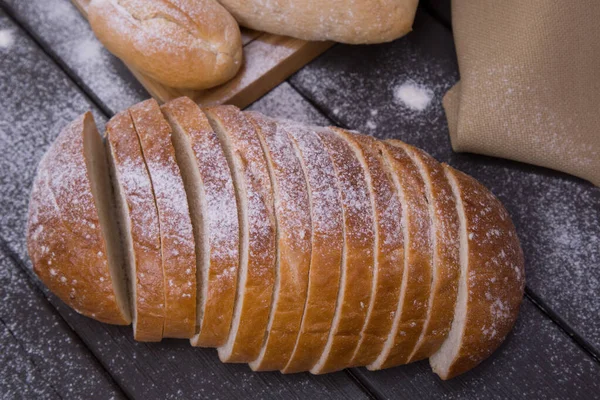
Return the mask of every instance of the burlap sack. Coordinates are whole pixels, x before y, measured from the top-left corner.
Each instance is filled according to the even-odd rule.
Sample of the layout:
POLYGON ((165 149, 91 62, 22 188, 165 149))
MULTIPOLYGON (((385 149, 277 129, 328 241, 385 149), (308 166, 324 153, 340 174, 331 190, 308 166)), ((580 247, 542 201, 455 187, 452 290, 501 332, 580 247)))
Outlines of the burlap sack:
POLYGON ((587 179, 596 185, 600 185, 600 0, 555 1, 551 0, 452 0, 452 19, 461 79, 443 98, 449 125, 452 144, 455 151, 477 153, 506 158, 556 169, 587 179))

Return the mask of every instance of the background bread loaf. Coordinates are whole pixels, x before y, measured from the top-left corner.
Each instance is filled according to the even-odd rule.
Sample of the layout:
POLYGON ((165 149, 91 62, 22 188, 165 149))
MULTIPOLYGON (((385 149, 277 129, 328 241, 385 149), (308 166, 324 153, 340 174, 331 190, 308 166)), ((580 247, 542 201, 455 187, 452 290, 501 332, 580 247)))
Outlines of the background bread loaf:
POLYGON ((238 25, 231 15, 214 0, 92 0, 88 9, 88 19, 95 34, 106 48, 133 68, 163 84, 174 88, 193 89, 203 89, 219 85, 232 78, 241 66, 242 56, 241 36, 238 25))
POLYGON ((250 363, 252 369, 323 373, 361 365, 377 370, 429 357, 433 370, 446 380, 475 367, 500 345, 515 322, 524 288, 523 255, 511 220, 499 201, 475 180, 438 162, 423 152, 399 141, 385 142, 336 128, 308 127, 225 106, 201 110, 189 99, 177 99, 161 108, 153 100, 140 103, 113 118, 107 126, 116 190, 111 189, 104 147, 88 113, 63 131, 41 162, 31 197, 28 244, 35 271, 51 290, 79 312, 108 323, 129 324, 129 295, 136 320, 135 339, 158 340, 162 337, 193 337, 192 344, 217 347, 222 361, 250 363), (161 258, 151 240, 148 255, 141 250, 141 218, 131 199, 139 192, 149 209, 155 203, 161 258), (144 165, 148 169, 139 191, 132 182, 144 165), (160 292, 165 296, 164 332, 160 332, 160 292), (139 146, 123 146, 122 139, 138 137, 139 146), (113 209, 114 196, 119 196, 120 213, 113 209), (145 304, 147 294, 154 300, 153 305, 145 304), (143 280, 148 271, 154 277, 143 280), (224 251, 228 258, 215 256, 224 251), (133 281, 128 294, 127 280, 133 281))

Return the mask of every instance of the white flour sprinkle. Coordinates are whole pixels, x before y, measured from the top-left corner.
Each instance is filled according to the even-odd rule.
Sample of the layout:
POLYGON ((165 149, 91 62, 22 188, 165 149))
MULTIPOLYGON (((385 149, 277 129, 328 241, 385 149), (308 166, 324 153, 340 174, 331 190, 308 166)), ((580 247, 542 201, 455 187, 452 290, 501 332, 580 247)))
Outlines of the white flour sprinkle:
POLYGON ((434 94, 432 90, 422 85, 419 85, 411 81, 407 81, 394 88, 394 97, 395 101, 415 111, 423 111, 429 106, 434 94))
POLYGON ((8 29, 2 29, 4 30, 0 30, 0 48, 3 49, 7 49, 11 47, 14 41, 13 33, 12 30, 8 29))

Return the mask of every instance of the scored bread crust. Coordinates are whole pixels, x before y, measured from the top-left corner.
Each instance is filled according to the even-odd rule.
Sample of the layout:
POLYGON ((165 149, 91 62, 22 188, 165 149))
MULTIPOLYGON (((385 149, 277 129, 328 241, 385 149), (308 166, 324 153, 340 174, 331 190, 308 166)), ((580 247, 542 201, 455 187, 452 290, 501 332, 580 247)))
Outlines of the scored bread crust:
POLYGON ((453 190, 458 205, 460 224, 461 256, 461 272, 458 299, 450 334, 439 350, 429 360, 434 371, 443 379, 449 379, 473 368, 486 358, 501 344, 516 321, 525 286, 524 259, 515 228, 508 214, 498 199, 493 196, 489 190, 471 177, 444 164, 444 168, 453 190))
POLYGON ((381 141, 379 144, 384 156, 384 160, 392 175, 402 204, 402 210, 405 247, 405 260, 400 297, 391 330, 383 349, 375 361, 366 367, 371 370, 375 370, 407 363, 419 338, 427 316, 432 276, 432 247, 430 231, 431 227, 429 212, 425 190, 425 185, 415 164, 403 149, 381 141))
POLYGON ((385 167, 376 139, 372 137, 353 133, 340 129, 335 130, 353 147, 357 156, 369 174, 369 188, 373 205, 375 238, 374 249, 375 260, 372 287, 372 294, 365 322, 360 333, 360 339, 353 356, 351 365, 358 366, 364 366, 374 361, 380 353, 390 332, 399 299, 402 284, 404 257, 404 242, 402 226, 402 206, 396 192, 393 181, 385 167))
POLYGON ((88 8, 88 19, 95 34, 107 49, 135 69, 169 87, 195 89, 204 89, 224 83, 236 74, 242 63, 242 47, 240 30, 234 18, 219 4, 212 0, 92 0, 88 8))
POLYGON ((129 272, 130 294, 130 301, 132 305, 134 339, 140 341, 161 341, 163 332, 165 305, 164 280, 161 262, 161 255, 159 221, 150 178, 143 159, 139 141, 129 113, 125 111, 114 116, 106 125, 106 144, 115 195, 123 245, 126 253, 124 261, 129 272))
POLYGON ((280 35, 291 36, 306 40, 330 40, 353 44, 376 43, 391 41, 409 32, 411 29, 417 6, 417 0, 381 0, 377 1, 363 0, 330 0, 326 2, 318 0, 304 0, 300 2, 292 0, 218 0, 222 5, 233 14, 237 21, 243 26, 280 35))
POLYGON ((68 305, 79 313, 109 324, 127 325, 131 323, 126 284, 126 278, 123 274, 118 241, 118 229, 111 230, 102 219, 102 206, 105 212, 110 212, 112 193, 95 193, 93 187, 96 174, 109 181, 104 148, 91 113, 87 112, 63 129, 40 162, 30 198, 27 237, 28 250, 35 272, 49 289, 68 305), (97 152, 93 157, 89 152, 97 152))
POLYGON ((175 158, 175 152, 170 138, 171 132, 169 125, 162 115, 159 105, 153 98, 132 106, 129 110, 137 134, 140 141, 143 157, 150 176, 158 214, 161 244, 162 263, 165 293, 165 313, 163 337, 180 338, 191 338, 195 333, 196 309, 196 259, 193 232, 186 195, 180 171, 175 158))
POLYGON ((428 357, 437 351, 449 333, 453 318, 457 296, 460 271, 459 248, 459 223, 456 202, 442 165, 425 152, 412 146, 396 140, 389 140, 388 143, 402 147, 412 159, 419 170, 425 184, 432 226, 433 264, 432 287, 429 299, 428 315, 422 331, 421 336, 410 357, 409 362, 417 361, 428 357))
POLYGON ((344 246, 342 258, 342 269, 340 286, 333 323, 324 349, 319 360, 310 370, 315 375, 340 370, 349 366, 360 337, 360 332, 364 324, 371 296, 373 274, 374 252, 373 211, 368 188, 366 172, 350 147, 343 139, 331 130, 324 130, 317 132, 333 161, 334 167, 341 191, 344 227, 344 246))
POLYGON ((266 336, 257 359, 249 364, 253 371, 282 370, 287 364, 293 351, 303 315, 308 283, 311 249, 311 225, 307 187, 302 167, 287 133, 273 120, 259 113, 246 111, 246 116, 253 125, 258 133, 269 169, 274 196, 274 206, 277 228, 276 278, 266 336))
POLYGON ((241 245, 237 292, 231 329, 226 343, 217 349, 222 362, 251 362, 258 357, 266 332, 275 280, 276 228, 273 204, 273 194, 267 165, 256 130, 241 111, 233 106, 221 106, 204 110, 210 123, 222 144, 231 169, 238 204, 241 245))
POLYGON ((218 347, 225 343, 229 334, 236 292, 239 258, 239 231, 237 206, 231 173, 220 143, 208 120, 197 104, 187 97, 182 97, 169 102, 161 107, 173 130, 172 139, 186 188, 196 243, 198 295, 197 300, 197 333, 190 341, 193 346, 218 347))
POLYGON ((316 131, 324 128, 313 128, 290 121, 278 121, 279 128, 286 131, 291 140, 302 166, 306 181, 309 197, 312 231, 311 255, 308 285, 303 316, 293 351, 288 363, 282 371, 284 373, 292 373, 310 370, 319 359, 326 344, 335 311, 340 279, 343 242, 343 223, 341 195, 332 160, 316 131))

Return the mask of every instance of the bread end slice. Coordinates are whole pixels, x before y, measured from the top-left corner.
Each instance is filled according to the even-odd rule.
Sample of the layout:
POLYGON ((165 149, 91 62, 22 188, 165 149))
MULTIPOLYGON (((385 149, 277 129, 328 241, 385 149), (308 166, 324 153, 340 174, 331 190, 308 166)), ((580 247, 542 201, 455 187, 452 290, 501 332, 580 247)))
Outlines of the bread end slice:
POLYGON ((487 358, 503 341, 515 323, 522 298, 525 284, 524 259, 515 228, 508 214, 500 202, 482 185, 474 179, 444 164, 445 172, 451 185, 457 203, 460 225, 460 260, 461 270, 457 301, 452 325, 449 335, 441 347, 429 360, 434 372, 444 380, 452 378, 471 369, 487 358))
POLYGON ((127 278, 124 272, 119 232, 114 215, 114 199, 109 177, 105 150, 91 114, 88 112, 67 126, 60 134, 41 161, 33 187, 30 203, 28 227, 28 250, 36 273, 51 291, 79 313, 107 323, 126 325, 132 323, 127 288, 127 278))

